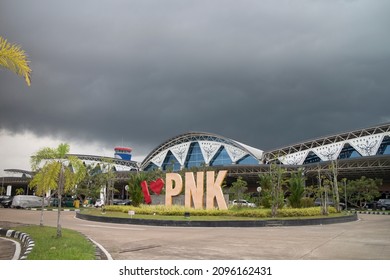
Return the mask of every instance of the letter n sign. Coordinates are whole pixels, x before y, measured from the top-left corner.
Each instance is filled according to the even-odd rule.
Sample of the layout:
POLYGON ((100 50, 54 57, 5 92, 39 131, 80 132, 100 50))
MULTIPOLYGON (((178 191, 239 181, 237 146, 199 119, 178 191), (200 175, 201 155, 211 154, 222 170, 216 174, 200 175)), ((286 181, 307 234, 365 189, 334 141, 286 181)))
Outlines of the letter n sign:
MULTIPOLYGON (((202 209, 204 204, 204 196, 206 199, 206 209, 214 209, 216 205, 220 209, 226 210, 228 208, 222 192, 222 184, 227 172, 226 170, 219 172, 215 178, 215 171, 206 171, 206 197, 204 194, 204 172, 196 172, 196 180, 193 172, 189 172, 185 173, 185 206, 189 208, 193 207, 196 209, 202 209)), ((172 206, 172 197, 178 195, 182 192, 183 184, 182 177, 176 173, 166 173, 166 189, 165 206, 172 206)))

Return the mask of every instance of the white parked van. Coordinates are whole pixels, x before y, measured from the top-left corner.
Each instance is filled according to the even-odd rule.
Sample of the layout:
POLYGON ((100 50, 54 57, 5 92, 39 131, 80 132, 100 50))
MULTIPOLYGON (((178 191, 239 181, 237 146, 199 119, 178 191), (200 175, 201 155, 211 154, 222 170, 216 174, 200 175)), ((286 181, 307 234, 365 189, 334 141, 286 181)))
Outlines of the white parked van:
MULTIPOLYGON (((41 207, 42 205, 42 197, 40 197, 32 195, 18 195, 14 196, 11 207, 14 208, 22 208, 41 207)), ((45 198, 44 201, 44 206, 48 206, 48 202, 45 198)))

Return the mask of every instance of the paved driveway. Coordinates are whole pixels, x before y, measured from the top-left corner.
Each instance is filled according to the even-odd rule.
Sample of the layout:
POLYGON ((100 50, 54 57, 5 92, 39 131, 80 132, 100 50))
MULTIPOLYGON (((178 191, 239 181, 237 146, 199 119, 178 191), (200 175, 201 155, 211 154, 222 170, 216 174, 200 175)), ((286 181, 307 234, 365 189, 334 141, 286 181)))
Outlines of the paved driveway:
MULTIPOLYGON (((390 216, 368 215, 363 214, 359 215, 360 221, 319 226, 277 227, 247 228, 192 228, 143 226, 101 223, 75 219, 75 212, 62 212, 62 227, 74 229, 86 235, 99 243, 117 260, 142 259, 152 260, 173 259, 195 260, 200 259, 247 259, 254 260, 258 259, 273 260, 283 259, 288 260, 310 259, 333 260, 352 260, 356 259, 369 260, 390 260, 390 216)), ((16 222, 28 224, 39 224, 40 211, 34 211, 11 209, 0 209, 0 221, 16 222)), ((45 225, 55 226, 57 212, 45 212, 44 221, 45 225)))

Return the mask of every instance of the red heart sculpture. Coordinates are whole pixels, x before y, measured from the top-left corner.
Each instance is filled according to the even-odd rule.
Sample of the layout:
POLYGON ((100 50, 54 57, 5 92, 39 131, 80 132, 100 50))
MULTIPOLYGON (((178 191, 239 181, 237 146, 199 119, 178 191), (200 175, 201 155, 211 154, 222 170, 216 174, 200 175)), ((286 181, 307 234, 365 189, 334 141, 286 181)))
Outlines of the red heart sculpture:
POLYGON ((164 180, 161 178, 160 178, 155 181, 150 182, 150 188, 155 194, 160 195, 161 192, 164 186, 164 180))
POLYGON ((152 201, 151 200, 150 194, 148 188, 147 182, 146 181, 142 181, 141 184, 142 191, 144 195, 144 200, 146 204, 151 204, 152 201))

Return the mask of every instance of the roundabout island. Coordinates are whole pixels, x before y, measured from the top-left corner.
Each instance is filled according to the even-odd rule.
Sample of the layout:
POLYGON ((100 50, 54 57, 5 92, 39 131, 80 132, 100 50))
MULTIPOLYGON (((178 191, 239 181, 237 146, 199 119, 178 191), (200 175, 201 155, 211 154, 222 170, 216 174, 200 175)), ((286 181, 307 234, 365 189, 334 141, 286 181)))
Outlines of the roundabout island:
POLYGON ((270 227, 293 226, 324 225, 328 224, 343 223, 357 221, 358 219, 357 213, 342 213, 337 215, 308 217, 294 217, 272 218, 255 218, 237 217, 235 220, 234 217, 225 218, 221 217, 213 217, 213 219, 208 219, 203 216, 191 216, 189 212, 185 212, 182 217, 174 216, 174 217, 155 215, 145 218, 143 214, 141 219, 135 215, 123 217, 108 215, 108 212, 99 214, 86 213, 85 211, 79 211, 75 213, 77 218, 84 220, 107 223, 141 225, 147 226, 178 227, 270 227))

